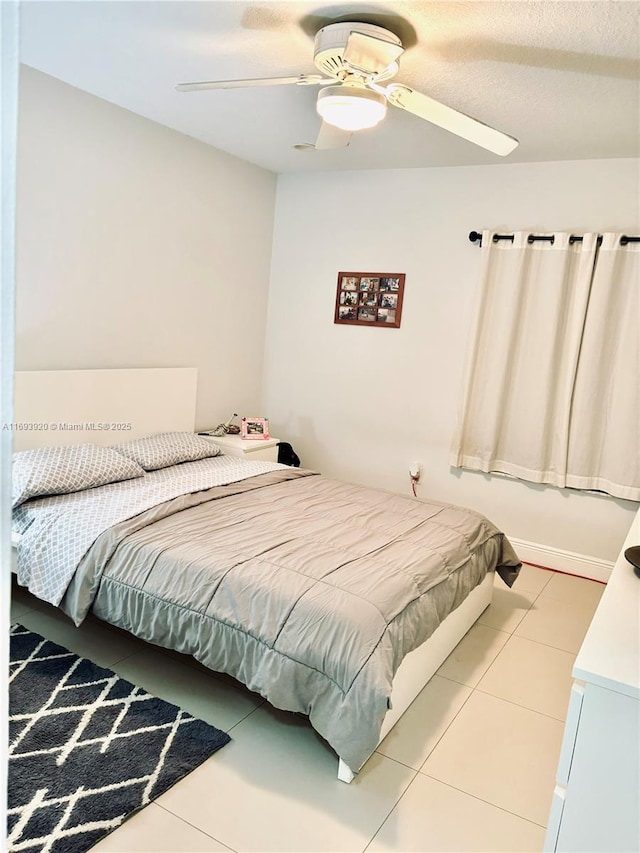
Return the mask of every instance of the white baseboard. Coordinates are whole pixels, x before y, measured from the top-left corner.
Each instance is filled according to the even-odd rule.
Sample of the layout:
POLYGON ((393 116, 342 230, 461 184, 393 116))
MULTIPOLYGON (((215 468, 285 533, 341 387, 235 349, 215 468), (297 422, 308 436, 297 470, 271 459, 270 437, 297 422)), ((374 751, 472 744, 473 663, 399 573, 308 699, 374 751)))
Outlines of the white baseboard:
POLYGON ((593 557, 518 539, 509 536, 508 539, 513 546, 520 559, 524 562, 565 573, 579 576, 606 583, 610 577, 614 563, 593 557))

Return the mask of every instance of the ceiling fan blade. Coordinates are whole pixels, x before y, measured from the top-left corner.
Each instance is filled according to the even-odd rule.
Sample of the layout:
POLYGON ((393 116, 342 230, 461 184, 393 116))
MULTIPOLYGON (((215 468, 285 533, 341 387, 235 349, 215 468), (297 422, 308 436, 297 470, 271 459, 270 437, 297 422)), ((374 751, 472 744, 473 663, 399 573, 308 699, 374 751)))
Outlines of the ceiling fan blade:
POLYGON ((343 62, 353 68, 375 74, 382 72, 401 56, 404 50, 401 45, 355 31, 351 31, 343 53, 343 62))
POLYGON ((479 121, 406 86, 399 84, 390 84, 384 91, 390 103, 457 135, 498 155, 505 156, 512 152, 519 144, 518 140, 479 121))
POLYGON ((186 83, 182 83, 175 86, 177 91, 185 92, 206 90, 213 89, 223 89, 249 87, 281 85, 295 84, 300 85, 315 85, 326 82, 336 82, 319 75, 305 74, 301 74, 296 76, 267 78, 253 78, 236 80, 214 81, 207 81, 186 83))
POLYGON ((315 143, 299 143, 292 146, 296 149, 301 151, 308 150, 324 150, 341 148, 346 147, 350 144, 352 133, 338 128, 323 121, 321 126, 315 143))
POLYGON ((323 121, 320 128, 315 144, 315 149, 333 149, 346 147, 350 144, 352 133, 341 129, 328 123, 323 121))

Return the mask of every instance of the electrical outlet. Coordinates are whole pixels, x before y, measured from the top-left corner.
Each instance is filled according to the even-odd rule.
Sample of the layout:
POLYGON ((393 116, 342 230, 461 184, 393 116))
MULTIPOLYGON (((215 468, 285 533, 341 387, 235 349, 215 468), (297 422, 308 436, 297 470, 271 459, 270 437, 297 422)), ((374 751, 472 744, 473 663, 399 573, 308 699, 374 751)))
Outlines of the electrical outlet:
POLYGON ((420 478, 421 470, 421 466, 419 462, 415 461, 410 464, 409 472, 411 479, 417 482, 420 478))

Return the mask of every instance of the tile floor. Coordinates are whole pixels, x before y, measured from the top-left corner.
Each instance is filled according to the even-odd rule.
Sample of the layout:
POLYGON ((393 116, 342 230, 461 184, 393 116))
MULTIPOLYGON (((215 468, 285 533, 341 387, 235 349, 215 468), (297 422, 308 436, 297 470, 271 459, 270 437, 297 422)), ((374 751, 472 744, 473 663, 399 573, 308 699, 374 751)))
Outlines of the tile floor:
POLYGON ((59 612, 15 587, 11 618, 99 663, 232 734, 232 742, 94 848, 99 853, 189 853, 232 850, 253 853, 272 851, 376 851, 542 851, 571 680, 571 666, 604 587, 597 583, 525 565, 515 587, 509 591, 497 577, 493 602, 439 670, 350 786, 336 781, 337 758, 302 717, 277 711, 231 679, 211 673, 187 658, 152 647, 91 618, 78 630, 59 612))

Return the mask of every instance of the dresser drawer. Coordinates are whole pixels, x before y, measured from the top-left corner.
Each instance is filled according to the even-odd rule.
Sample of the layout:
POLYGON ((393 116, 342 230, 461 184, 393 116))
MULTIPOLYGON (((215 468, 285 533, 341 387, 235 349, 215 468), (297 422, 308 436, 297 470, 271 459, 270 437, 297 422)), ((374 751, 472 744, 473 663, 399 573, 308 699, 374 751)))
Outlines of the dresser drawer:
POLYGON ((554 790, 543 851, 546 853, 553 853, 556 851, 557 843, 566 796, 566 787, 557 784, 554 790))
POLYGON ((566 786, 568 782, 582 708, 584 697, 584 683, 576 680, 572 687, 569 702, 556 779, 558 785, 566 786))

